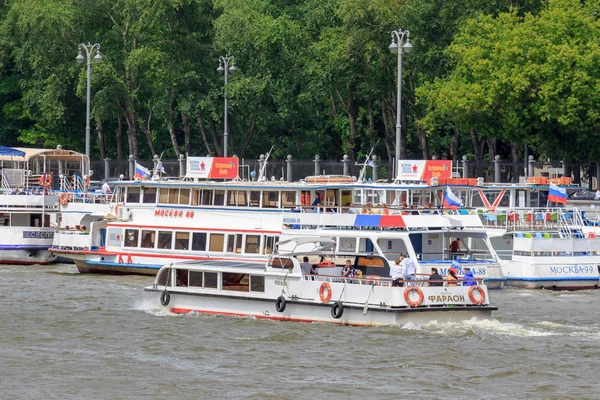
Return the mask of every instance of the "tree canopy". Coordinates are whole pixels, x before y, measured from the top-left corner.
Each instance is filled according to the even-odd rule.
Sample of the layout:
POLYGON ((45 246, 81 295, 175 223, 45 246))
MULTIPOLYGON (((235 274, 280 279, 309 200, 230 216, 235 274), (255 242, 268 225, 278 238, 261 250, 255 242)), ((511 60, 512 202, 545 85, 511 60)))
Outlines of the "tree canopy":
POLYGON ((539 157, 580 161, 600 159, 599 150, 594 145, 600 137, 600 3, 575 0, 470 1, 414 0, 99 0, 8 0, 0 5, 0 137, 4 145, 63 146, 83 151, 85 145, 86 67, 75 62, 79 44, 100 43, 103 62, 92 65, 91 82, 92 158, 126 158, 130 153, 137 157, 223 154, 224 94, 228 97, 229 154, 253 158, 275 145, 274 156, 308 159, 319 153, 325 159, 362 158, 372 149, 383 160, 395 157, 397 57, 388 51, 392 30, 409 29, 413 52, 402 57, 402 158, 457 158, 465 154, 479 160, 496 155, 515 158, 526 143, 539 157), (233 55, 237 69, 225 86, 217 70, 220 56, 233 55))

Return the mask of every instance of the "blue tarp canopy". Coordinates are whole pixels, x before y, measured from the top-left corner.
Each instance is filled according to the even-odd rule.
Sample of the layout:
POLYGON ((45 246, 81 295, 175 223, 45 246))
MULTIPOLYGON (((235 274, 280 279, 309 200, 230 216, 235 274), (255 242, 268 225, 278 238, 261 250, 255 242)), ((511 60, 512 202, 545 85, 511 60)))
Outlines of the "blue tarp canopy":
POLYGON ((4 146, 0 146, 0 156, 15 156, 24 157, 26 153, 20 150, 9 147, 4 146))

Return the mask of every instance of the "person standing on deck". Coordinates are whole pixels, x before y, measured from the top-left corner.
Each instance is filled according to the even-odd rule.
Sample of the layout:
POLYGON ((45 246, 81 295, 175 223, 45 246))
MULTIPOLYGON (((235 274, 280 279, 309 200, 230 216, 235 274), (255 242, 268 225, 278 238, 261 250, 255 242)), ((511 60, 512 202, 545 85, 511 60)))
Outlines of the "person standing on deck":
POLYGON ((400 258, 396 258, 394 264, 390 266, 390 274, 392 281, 392 286, 395 287, 400 287, 404 286, 402 282, 403 280, 403 270, 401 264, 401 260, 400 258))
POLYGON ((411 259, 409 258, 407 253, 402 254, 402 260, 401 264, 403 268, 403 279, 406 280, 414 280, 416 277, 416 266, 415 262, 411 259))
POLYGON ((311 205, 312 207, 315 211, 316 213, 321 204, 321 200, 320 193, 316 192, 315 194, 315 198, 311 205))

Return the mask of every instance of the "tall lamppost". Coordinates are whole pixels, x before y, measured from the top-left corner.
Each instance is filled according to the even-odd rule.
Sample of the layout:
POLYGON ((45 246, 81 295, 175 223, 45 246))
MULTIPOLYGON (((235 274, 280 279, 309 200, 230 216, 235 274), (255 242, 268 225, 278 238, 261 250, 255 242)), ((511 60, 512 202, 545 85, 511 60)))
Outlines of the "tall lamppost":
POLYGON ((100 53, 100 44, 79 44, 79 52, 75 60, 80 64, 84 61, 84 57, 82 54, 82 49, 85 51, 87 60, 87 94, 86 117, 86 144, 85 153, 89 160, 90 152, 90 115, 91 77, 91 70, 92 54, 95 49, 97 54, 93 57, 94 62, 98 63, 102 61, 102 57, 100 53))
MULTIPOLYGON (((395 159, 394 170, 397 170, 401 152, 401 100, 402 78, 402 59, 403 49, 409 54, 412 50, 412 46, 409 39, 410 33, 408 30, 400 30, 391 32, 392 42, 389 46, 390 52, 398 54, 398 59, 397 90, 397 107, 396 130, 395 159)), ((396 171, 396 176, 397 174, 399 171, 396 171)))
POLYGON ((218 73, 224 74, 224 84, 225 82, 224 91, 224 129, 223 152, 223 156, 226 157, 228 156, 228 104, 227 93, 228 73, 235 73, 237 69, 234 64, 235 59, 234 56, 226 56, 228 55, 219 57, 219 66, 217 69, 218 73))

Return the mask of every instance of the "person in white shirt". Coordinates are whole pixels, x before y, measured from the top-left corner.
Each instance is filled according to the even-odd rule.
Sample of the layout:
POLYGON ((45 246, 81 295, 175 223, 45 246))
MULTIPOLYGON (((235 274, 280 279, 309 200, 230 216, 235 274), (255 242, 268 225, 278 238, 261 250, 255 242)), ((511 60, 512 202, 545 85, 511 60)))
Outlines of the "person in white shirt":
POLYGON ((403 268, 403 279, 406 280, 414 280, 416 277, 416 265, 413 260, 411 260, 405 252, 402 256, 402 260, 401 264, 403 268))
POLYGON ((102 187, 102 193, 107 194, 111 193, 111 190, 109 185, 107 181, 105 181, 102 187))
POLYGON ((595 195, 594 199, 596 200, 600 200, 600 188, 598 188, 595 194, 595 195))
POLYGON ((392 286, 395 287, 399 287, 403 286, 403 269, 401 265, 400 266, 401 260, 400 258, 396 258, 394 264, 390 266, 390 274, 392 281, 392 286))

